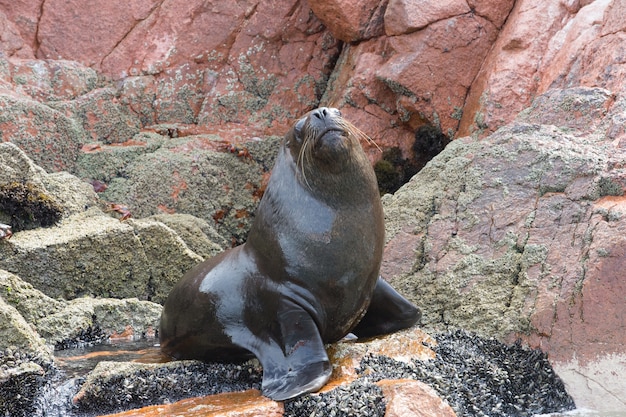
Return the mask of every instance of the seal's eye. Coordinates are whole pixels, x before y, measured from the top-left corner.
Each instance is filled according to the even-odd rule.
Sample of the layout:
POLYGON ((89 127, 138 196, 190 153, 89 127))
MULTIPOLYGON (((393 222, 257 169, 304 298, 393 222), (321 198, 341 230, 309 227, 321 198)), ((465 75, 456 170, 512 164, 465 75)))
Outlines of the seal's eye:
POLYGON ((295 124, 294 128, 294 132, 296 135, 296 136, 300 137, 302 129, 305 123, 306 119, 307 118, 302 118, 295 124))

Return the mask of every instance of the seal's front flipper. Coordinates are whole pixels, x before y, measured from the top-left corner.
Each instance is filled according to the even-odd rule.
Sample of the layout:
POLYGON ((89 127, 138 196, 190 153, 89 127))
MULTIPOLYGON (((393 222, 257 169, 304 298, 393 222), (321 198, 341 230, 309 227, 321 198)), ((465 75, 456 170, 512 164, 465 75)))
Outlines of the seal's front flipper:
POLYGON ((351 332, 360 337, 369 337, 391 333, 395 331, 410 327, 419 322, 421 318, 421 311, 415 306, 396 291, 385 281, 379 276, 375 287, 370 305, 364 317, 351 332))
POLYGON ((273 400, 280 401, 295 397, 305 393, 316 391, 326 383, 330 376, 332 369, 316 324, 309 314, 299 306, 289 300, 280 300, 277 317, 281 328, 282 342, 278 352, 275 348, 279 346, 272 344, 273 348, 261 349, 257 355, 263 367, 262 393, 273 400))

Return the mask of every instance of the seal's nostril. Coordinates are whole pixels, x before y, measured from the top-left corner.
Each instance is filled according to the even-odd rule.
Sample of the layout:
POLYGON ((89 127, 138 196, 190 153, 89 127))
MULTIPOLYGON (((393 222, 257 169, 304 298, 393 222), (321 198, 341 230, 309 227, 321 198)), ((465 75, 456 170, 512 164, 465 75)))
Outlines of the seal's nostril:
POLYGON ((316 109, 312 114, 312 115, 321 120, 329 116, 329 109, 325 107, 323 107, 316 109))

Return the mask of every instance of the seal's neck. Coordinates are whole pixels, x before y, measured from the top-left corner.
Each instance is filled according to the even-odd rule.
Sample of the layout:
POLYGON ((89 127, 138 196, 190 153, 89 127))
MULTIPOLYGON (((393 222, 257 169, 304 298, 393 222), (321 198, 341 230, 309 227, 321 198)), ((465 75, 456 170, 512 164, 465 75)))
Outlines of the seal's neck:
POLYGON ((379 198, 379 193, 373 168, 362 150, 358 149, 351 153, 350 157, 341 162, 341 166, 326 166, 322 163, 311 162, 303 167, 293 163, 292 168, 296 180, 302 188, 307 189, 313 195, 326 201, 338 204, 342 201, 348 201, 352 204, 370 203, 372 198, 379 198))

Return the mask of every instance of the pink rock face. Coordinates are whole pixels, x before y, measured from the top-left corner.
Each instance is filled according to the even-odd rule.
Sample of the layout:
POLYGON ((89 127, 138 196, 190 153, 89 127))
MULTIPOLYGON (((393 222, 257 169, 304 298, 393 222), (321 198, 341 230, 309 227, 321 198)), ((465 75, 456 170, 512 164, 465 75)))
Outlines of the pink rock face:
MULTIPOLYGON (((357 120, 365 131, 384 147, 400 147, 405 158, 412 156, 415 130, 424 124, 436 126, 451 138, 457 130, 467 91, 511 6, 509 1, 494 6, 489 2, 452 2, 378 1, 356 2, 337 0, 314 2, 310 5, 292 0, 250 0, 246 2, 192 1, 182 4, 176 1, 133 0, 129 2, 110 0, 92 8, 87 0, 52 0, 34 5, 29 2, 0 0, 0 9, 7 17, 5 50, 10 55, 56 60, 75 60, 124 85, 127 103, 139 116, 144 126, 154 123, 180 123, 207 126, 242 124, 251 127, 251 135, 283 132, 294 118, 319 105, 336 104, 357 120), (154 77, 135 93, 128 90, 134 77, 154 77), (340 64, 336 65, 342 47, 338 40, 354 44, 345 49, 340 64), (339 82, 327 83, 333 70, 339 82), (357 63, 359 68, 345 68, 342 64, 357 63), (87 8, 90 13, 76 13, 87 8)), ((380 153, 373 147, 368 150, 373 161, 380 159, 380 153)))
MULTIPOLYGON (((337 107, 358 126, 366 127, 366 132, 383 148, 398 146, 406 156, 413 156, 416 130, 422 125, 433 125, 449 136, 453 136, 457 128, 467 92, 482 62, 497 34, 496 27, 482 17, 463 14, 456 17, 442 20, 409 34, 369 40, 344 50, 335 72, 336 76, 327 91, 324 102, 337 107)), ((381 157, 374 148, 369 148, 373 161, 381 157)))
POLYGON ((0 51, 4 51, 9 56, 21 56, 25 57, 32 56, 32 51, 25 43, 21 37, 17 27, 7 17, 4 13, 0 12, 0 51))
MULTIPOLYGON (((41 5, 44 0, 0 0, 0 8, 4 13, 9 21, 14 23, 17 31, 10 30, 13 34, 18 33, 22 39, 23 45, 18 51, 20 51, 15 55, 21 58, 35 58, 34 53, 37 47, 37 41, 36 37, 38 24, 41 14, 41 5)), ((8 56, 13 56, 11 49, 3 49, 8 56)), ((6 35, 2 35, 2 39, 7 39, 6 35)))
POLYGON ((427 26, 432 23, 464 14, 470 12, 470 8, 465 0, 455 0, 443 2, 434 0, 430 1, 414 0, 390 0, 385 13, 385 33, 390 36, 410 33, 427 26))
POLYGON ((465 102, 463 117, 457 133, 457 137, 474 133, 484 135, 511 121, 518 112, 531 103, 532 98, 552 88, 563 88, 575 86, 600 87, 616 92, 623 89, 626 71, 621 52, 626 42, 624 33, 626 6, 623 1, 581 2, 559 3, 524 0, 517 2, 492 49, 485 60, 465 102))
POLYGON ((309 3, 312 10, 316 15, 326 26, 336 38, 345 42, 354 42, 370 38, 374 36, 379 36, 383 33, 382 14, 384 7, 384 3, 377 0, 358 1, 344 0, 330 0, 328 1, 313 1, 309 3))
MULTIPOLYGON (((254 126, 254 132, 282 133, 294 118, 317 106, 339 51, 337 42, 306 5, 295 1, 252 0, 247 2, 191 2, 136 0, 128 2, 108 1, 93 7, 85 0, 60 1, 52 0, 35 9, 30 3, 0 1, 0 12, 7 14, 0 17, 0 29, 4 34, 0 46, 7 56, 36 56, 41 59, 78 61, 126 87, 128 103, 138 113, 144 126, 154 123, 214 124, 243 123, 254 126), (135 92, 128 91, 131 84, 125 81, 131 77, 154 77, 135 92), (76 12, 89 9, 89 13, 76 12)), ((26 93, 31 96, 36 88, 50 88, 49 82, 41 86, 28 84, 26 93)), ((365 26, 370 27, 369 14, 362 19, 365 26)))

